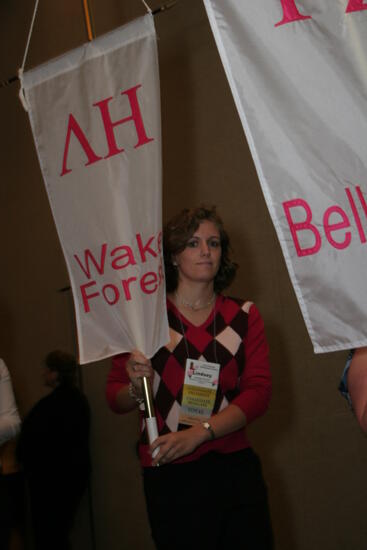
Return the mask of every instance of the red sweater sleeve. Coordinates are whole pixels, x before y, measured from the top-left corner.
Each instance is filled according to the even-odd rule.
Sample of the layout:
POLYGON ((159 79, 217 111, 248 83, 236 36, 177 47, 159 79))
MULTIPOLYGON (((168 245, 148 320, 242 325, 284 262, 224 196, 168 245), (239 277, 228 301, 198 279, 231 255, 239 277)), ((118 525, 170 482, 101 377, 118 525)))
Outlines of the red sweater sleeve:
POLYGON ((107 401, 111 409, 116 413, 122 414, 118 408, 116 402, 116 396, 120 389, 125 385, 129 384, 129 378, 126 372, 125 366, 129 356, 128 352, 114 356, 112 359, 112 367, 109 372, 107 379, 106 388, 106 395, 107 401))
POLYGON ((236 405, 245 413, 248 424, 266 412, 271 398, 271 377, 269 359, 269 352, 265 334, 263 321, 259 312, 255 305, 251 305, 249 312, 248 325, 248 330, 244 341, 246 362, 244 371, 240 380, 240 388, 241 392, 236 398, 232 400, 232 404, 236 405))

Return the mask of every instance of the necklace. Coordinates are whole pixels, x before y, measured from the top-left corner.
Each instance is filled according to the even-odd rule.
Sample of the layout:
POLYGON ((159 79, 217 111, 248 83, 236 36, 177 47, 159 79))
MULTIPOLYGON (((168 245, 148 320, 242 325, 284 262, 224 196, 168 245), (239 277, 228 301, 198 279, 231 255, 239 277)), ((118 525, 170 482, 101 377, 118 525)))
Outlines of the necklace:
MULTIPOLYGON (((214 305, 213 326, 213 351, 215 359, 215 362, 218 363, 217 352, 216 330, 216 312, 215 303, 214 305)), ((188 343, 186 338, 186 334, 183 322, 181 316, 180 312, 177 308, 178 317, 180 322, 181 330, 184 341, 186 351, 187 355, 187 359, 189 359, 190 355, 188 343)), ((200 327, 196 327, 197 331, 200 327)))
POLYGON ((179 303, 184 306, 188 307, 194 311, 198 311, 204 309, 213 303, 216 297, 216 295, 214 292, 213 294, 209 301, 204 304, 200 305, 200 299, 196 301, 193 303, 187 301, 183 298, 176 292, 175 291, 175 296, 179 303))

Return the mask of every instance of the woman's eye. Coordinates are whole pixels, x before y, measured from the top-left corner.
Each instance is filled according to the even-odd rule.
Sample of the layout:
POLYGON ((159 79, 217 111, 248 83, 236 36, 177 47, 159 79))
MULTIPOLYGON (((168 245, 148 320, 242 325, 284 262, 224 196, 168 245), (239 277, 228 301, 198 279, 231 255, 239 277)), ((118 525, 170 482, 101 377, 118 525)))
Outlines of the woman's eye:
POLYGON ((214 240, 209 242, 209 246, 213 247, 211 248, 216 248, 220 247, 220 241, 216 240, 214 240))
POLYGON ((187 246, 187 247, 191 247, 192 248, 196 247, 198 243, 197 242, 196 240, 190 240, 192 241, 188 241, 187 246))

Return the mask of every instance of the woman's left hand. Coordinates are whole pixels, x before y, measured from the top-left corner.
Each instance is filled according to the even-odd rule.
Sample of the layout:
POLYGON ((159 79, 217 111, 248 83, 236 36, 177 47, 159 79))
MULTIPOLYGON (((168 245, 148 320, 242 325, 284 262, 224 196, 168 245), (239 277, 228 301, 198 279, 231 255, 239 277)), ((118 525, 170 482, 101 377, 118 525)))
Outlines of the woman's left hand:
POLYGON ((159 451, 152 461, 152 466, 162 465, 173 461, 192 452, 202 443, 208 439, 208 434, 204 428, 200 424, 191 428, 177 432, 173 432, 159 437, 154 441, 150 447, 151 454, 153 454, 154 450, 159 447, 159 451))

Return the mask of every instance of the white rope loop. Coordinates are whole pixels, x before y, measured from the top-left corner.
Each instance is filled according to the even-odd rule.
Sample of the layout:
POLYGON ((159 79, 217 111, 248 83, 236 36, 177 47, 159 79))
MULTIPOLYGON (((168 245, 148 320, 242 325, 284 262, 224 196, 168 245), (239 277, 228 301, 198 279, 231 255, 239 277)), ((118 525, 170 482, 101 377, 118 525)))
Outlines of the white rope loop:
POLYGON ((151 14, 152 14, 152 10, 151 9, 145 0, 142 0, 142 2, 147 10, 148 13, 151 14))

